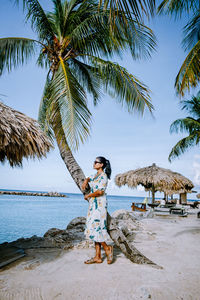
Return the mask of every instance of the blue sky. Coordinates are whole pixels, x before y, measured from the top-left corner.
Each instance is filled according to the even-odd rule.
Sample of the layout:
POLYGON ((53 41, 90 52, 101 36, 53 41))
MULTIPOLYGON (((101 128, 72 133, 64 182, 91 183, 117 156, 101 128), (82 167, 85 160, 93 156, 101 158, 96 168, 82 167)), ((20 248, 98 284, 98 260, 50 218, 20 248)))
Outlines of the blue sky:
MULTIPOLYGON (((200 191, 200 155, 198 147, 192 149, 170 164, 167 159, 171 149, 183 135, 177 134, 170 135, 169 130, 170 124, 176 119, 185 115, 180 109, 180 99, 175 95, 174 84, 175 78, 186 55, 181 47, 182 33, 182 28, 186 24, 187 18, 175 21, 165 16, 156 16, 148 25, 153 29, 157 39, 157 51, 152 54, 152 58, 148 60, 133 61, 129 53, 125 52, 122 59, 115 59, 149 87, 151 91, 151 98, 155 109, 154 118, 146 111, 143 117, 136 114, 130 114, 113 99, 106 95, 102 97, 101 103, 96 107, 90 106, 93 116, 93 122, 91 136, 85 144, 80 146, 79 150, 74 155, 86 175, 93 173, 92 165, 96 156, 104 156, 110 160, 112 167, 112 178, 107 193, 115 195, 132 195, 143 196, 147 194, 143 191, 130 189, 126 187, 120 188, 116 187, 113 180, 115 175, 136 168, 148 166, 155 162, 159 166, 179 172, 193 181, 196 190, 200 191)), ((1 165, 0 182, 0 188, 72 192, 80 192, 68 173, 55 144, 55 149, 48 154, 46 159, 31 161, 24 160, 23 168, 11 168, 7 163, 1 165)), ((46 71, 38 68, 34 60, 25 66, 21 67, 9 74, 4 74, 0 79, 0 94, 5 94, 1 98, 4 103, 36 119, 45 80, 46 71)), ((25 24, 23 12, 13 5, 11 1, 1 0, 0 9, 0 37, 6 37, 11 36, 34 37, 29 24, 25 24)), ((194 92, 184 98, 189 99, 194 92)), ((195 198, 194 193, 189 198, 195 198)), ((47 1, 41 0, 42 5, 47 1)))

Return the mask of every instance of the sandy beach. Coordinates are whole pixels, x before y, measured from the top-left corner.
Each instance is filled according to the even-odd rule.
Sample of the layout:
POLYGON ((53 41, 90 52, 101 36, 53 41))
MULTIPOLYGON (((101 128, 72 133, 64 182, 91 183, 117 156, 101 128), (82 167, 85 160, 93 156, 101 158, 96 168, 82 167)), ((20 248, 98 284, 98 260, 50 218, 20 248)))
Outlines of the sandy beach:
POLYGON ((27 256, 8 266, 1 269, 0 276, 0 300, 38 300, 95 299, 117 300, 126 299, 167 299, 200 300, 200 294, 200 219, 194 214, 185 218, 174 215, 166 217, 156 217, 139 221, 134 241, 134 244, 140 251, 157 264, 163 267, 163 269, 158 269, 149 265, 140 265, 130 262, 116 247, 114 250, 114 261, 112 265, 108 265, 105 258, 102 264, 85 265, 83 262, 94 254, 94 248, 81 248, 77 247, 71 250, 51 249, 32 249, 26 250, 27 256))

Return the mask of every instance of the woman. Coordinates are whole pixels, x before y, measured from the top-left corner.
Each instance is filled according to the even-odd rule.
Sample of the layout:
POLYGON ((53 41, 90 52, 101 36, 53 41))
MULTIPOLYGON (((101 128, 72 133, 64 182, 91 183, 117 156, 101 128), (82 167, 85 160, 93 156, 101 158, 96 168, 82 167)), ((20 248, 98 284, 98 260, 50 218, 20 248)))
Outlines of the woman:
POLYGON ((89 207, 87 216, 85 233, 86 237, 90 239, 95 242, 95 248, 96 252, 96 256, 84 262, 87 264, 98 263, 102 263, 101 252, 101 246, 103 246, 105 252, 107 257, 107 263, 111 265, 113 258, 113 246, 107 245, 105 241, 108 237, 107 226, 106 222, 107 214, 107 201, 105 192, 107 185, 109 178, 110 180, 111 171, 110 162, 103 157, 97 157, 94 163, 93 168, 98 171, 96 174, 86 178, 82 185, 83 192, 87 189, 89 183, 90 189, 90 193, 84 196, 85 200, 89 200, 89 207))

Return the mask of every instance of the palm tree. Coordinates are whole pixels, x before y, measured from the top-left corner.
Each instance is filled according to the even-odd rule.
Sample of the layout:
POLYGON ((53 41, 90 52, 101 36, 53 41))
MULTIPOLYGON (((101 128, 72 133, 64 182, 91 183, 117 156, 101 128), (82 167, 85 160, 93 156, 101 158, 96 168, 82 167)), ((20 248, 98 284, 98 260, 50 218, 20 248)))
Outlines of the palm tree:
POLYGON ((11 37, 0 39, 0 67, 1 73, 6 70, 10 71, 17 66, 26 62, 37 53, 37 65, 47 68, 47 77, 39 112, 39 121, 44 131, 51 137, 55 137, 63 160, 76 183, 80 189, 83 174, 79 166, 75 164, 71 151, 78 149, 80 142, 84 142, 88 136, 91 123, 91 114, 87 105, 86 91, 92 95, 94 104, 99 101, 102 87, 105 90, 130 111, 144 112, 146 106, 151 112, 153 107, 150 101, 149 91, 147 87, 120 65, 109 60, 115 55, 119 55, 123 49, 129 48, 134 59, 145 56, 149 57, 155 46, 155 37, 150 29, 139 23, 130 21, 128 27, 124 28, 118 19, 120 12, 116 15, 115 28, 110 27, 109 9, 99 7, 98 1, 72 0, 68 1, 52 0, 54 7, 52 12, 45 12, 38 0, 23 0, 24 8, 27 12, 26 18, 31 21, 32 28, 38 36, 38 40, 19 37, 15 38, 11 37))
POLYGON ((159 13, 165 12, 169 14, 175 14, 175 16, 181 17, 184 12, 188 13, 192 11, 192 18, 184 28, 184 34, 185 36, 182 42, 183 48, 184 46, 185 51, 189 51, 177 75, 175 82, 175 87, 177 92, 180 96, 184 96, 185 92, 190 90, 191 87, 195 87, 199 84, 200 80, 200 29, 199 25, 200 19, 200 2, 196 0, 163 0, 158 9, 159 13))
MULTIPOLYGON (((82 170, 73 157, 72 151, 78 149, 80 142, 84 142, 89 135, 91 123, 91 114, 87 105, 87 93, 91 94, 95 106, 100 99, 102 89, 111 95, 130 112, 136 111, 142 114, 146 107, 151 113, 153 108, 150 100, 149 91, 147 87, 120 65, 109 60, 115 55, 120 55, 122 50, 129 49, 134 59, 149 57, 155 46, 155 38, 151 30, 142 24, 127 17, 128 26, 123 26, 121 13, 118 9, 115 18, 115 27, 111 26, 110 10, 100 6, 97 0, 63 0, 52 0, 53 12, 45 12, 38 0, 23 0, 23 6, 27 12, 26 19, 31 21, 32 28, 37 34, 37 40, 20 37, 0 38, 0 70, 2 74, 6 70, 10 71, 14 68, 25 63, 32 57, 37 54, 37 62, 39 66, 47 68, 47 77, 39 110, 39 121, 43 129, 51 138, 55 138, 59 148, 61 156, 75 182, 80 189, 85 176, 82 170)), ((109 228, 112 227, 111 236, 116 243, 129 258, 135 261, 138 256, 140 262, 149 261, 128 243, 125 237, 109 218, 109 228)))
POLYGON ((171 160, 179 156, 185 152, 190 147, 198 145, 200 141, 200 91, 195 98, 193 96, 191 100, 181 101, 182 109, 183 110, 185 110, 191 115, 187 117, 182 119, 178 119, 171 124, 170 128, 170 132, 177 132, 175 133, 182 132, 187 132, 188 134, 189 135, 177 142, 177 143, 172 149, 168 158, 171 163, 171 160))

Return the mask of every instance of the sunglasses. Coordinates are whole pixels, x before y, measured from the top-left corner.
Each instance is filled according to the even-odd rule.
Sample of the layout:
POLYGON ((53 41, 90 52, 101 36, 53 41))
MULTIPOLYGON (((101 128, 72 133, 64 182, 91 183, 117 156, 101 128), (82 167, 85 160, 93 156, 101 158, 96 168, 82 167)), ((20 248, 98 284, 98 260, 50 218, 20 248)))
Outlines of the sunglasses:
POLYGON ((94 164, 100 163, 102 162, 96 161, 94 161, 94 164))

